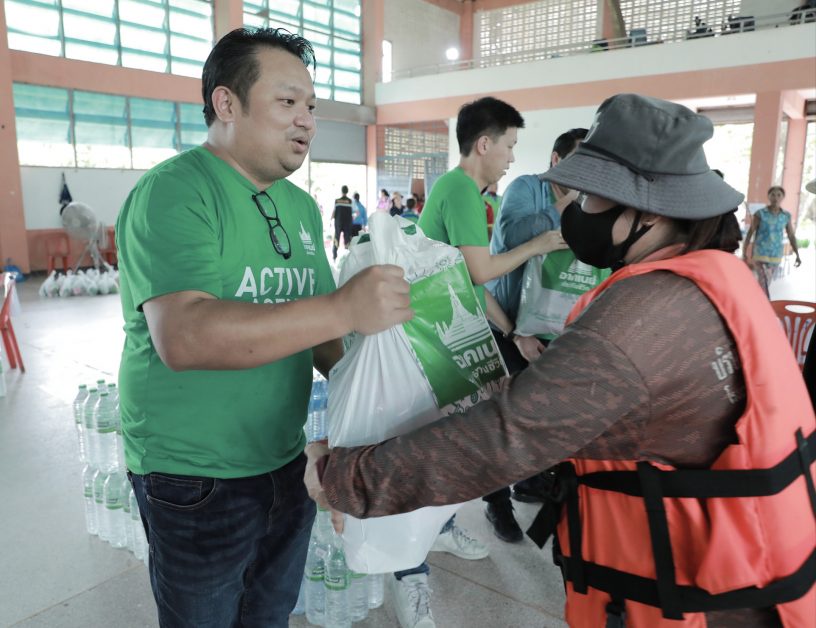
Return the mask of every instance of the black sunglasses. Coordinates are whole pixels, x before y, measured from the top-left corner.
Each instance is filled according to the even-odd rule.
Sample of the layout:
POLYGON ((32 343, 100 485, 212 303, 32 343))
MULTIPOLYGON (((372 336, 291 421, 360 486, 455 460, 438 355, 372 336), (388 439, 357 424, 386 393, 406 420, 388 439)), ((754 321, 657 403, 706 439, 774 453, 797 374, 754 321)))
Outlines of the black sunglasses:
POLYGON ((285 259, 289 259, 291 255, 291 243, 288 235, 282 225, 278 216, 278 210, 272 198, 265 192, 261 192, 251 196, 262 216, 267 222, 269 232, 269 236, 275 251, 285 259), (279 237, 278 233, 282 234, 283 238, 279 237))

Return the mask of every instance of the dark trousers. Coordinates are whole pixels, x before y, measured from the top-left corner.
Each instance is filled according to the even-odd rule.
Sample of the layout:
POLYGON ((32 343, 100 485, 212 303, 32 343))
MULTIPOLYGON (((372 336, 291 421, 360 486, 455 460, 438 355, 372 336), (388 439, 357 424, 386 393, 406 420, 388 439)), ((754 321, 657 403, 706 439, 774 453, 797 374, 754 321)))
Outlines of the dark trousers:
MULTIPOLYGON (((529 364, 526 359, 522 356, 515 344, 510 340, 506 339, 502 333, 492 329, 493 334, 500 352, 504 360, 510 375, 514 375, 525 369, 529 364)), ((498 503, 510 500, 511 496, 511 492, 510 487, 505 487, 483 497, 484 501, 490 503, 498 503)), ((529 480, 523 480, 517 484, 522 484, 529 480)))
POLYGON ((334 238, 332 250, 333 255, 333 259, 336 259, 340 241, 340 234, 343 233, 344 242, 344 246, 347 250, 350 246, 352 235, 352 223, 340 222, 335 221, 335 225, 334 238))
POLYGON ((315 510, 314 502, 307 495, 303 480, 306 458, 301 454, 294 461, 275 471, 252 477, 228 480, 152 473, 145 475, 130 474, 149 544, 149 574, 162 628, 288 627, 290 613, 296 602, 302 577, 315 510))

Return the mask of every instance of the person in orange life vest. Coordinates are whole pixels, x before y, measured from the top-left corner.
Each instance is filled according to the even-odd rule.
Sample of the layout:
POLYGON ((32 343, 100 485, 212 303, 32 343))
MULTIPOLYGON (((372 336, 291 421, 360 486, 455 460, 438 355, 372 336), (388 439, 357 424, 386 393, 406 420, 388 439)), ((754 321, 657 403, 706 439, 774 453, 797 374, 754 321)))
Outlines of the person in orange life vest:
POLYGON ((566 621, 572 626, 672 627, 677 626, 813 626, 816 606, 816 497, 813 462, 816 452, 816 422, 801 375, 772 310, 746 265, 731 254, 737 247, 734 210, 743 197, 709 169, 702 146, 713 134, 711 121, 680 105, 634 94, 621 94, 604 101, 586 138, 575 153, 544 173, 544 179, 583 193, 582 203, 568 206, 562 216, 563 237, 581 261, 617 271, 577 303, 564 332, 521 373, 507 380, 501 393, 457 415, 377 445, 329 450, 322 443, 307 447, 306 485, 317 502, 358 517, 380 516, 473 499, 541 471, 560 461, 558 500, 544 507, 528 533, 539 544, 557 528, 555 554, 566 580, 566 621))

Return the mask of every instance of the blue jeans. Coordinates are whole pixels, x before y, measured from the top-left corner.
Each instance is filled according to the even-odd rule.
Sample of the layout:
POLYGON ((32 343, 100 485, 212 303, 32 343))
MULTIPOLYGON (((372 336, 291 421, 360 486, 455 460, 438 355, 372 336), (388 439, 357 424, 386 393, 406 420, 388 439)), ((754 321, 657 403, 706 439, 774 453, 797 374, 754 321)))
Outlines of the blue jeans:
POLYGON ((226 480, 155 473, 144 475, 130 474, 149 542, 149 570, 161 628, 287 627, 290 612, 295 606, 302 577, 315 510, 314 502, 308 498, 303 480, 306 457, 302 455, 278 470, 253 477, 226 480))
MULTIPOLYGON (((430 569, 427 562, 423 561, 420 565, 414 568, 396 572, 394 572, 394 575, 397 580, 401 580, 405 576, 419 574, 428 574, 430 569)), ((447 532, 454 527, 455 513, 444 525, 440 532, 440 534, 447 532)))

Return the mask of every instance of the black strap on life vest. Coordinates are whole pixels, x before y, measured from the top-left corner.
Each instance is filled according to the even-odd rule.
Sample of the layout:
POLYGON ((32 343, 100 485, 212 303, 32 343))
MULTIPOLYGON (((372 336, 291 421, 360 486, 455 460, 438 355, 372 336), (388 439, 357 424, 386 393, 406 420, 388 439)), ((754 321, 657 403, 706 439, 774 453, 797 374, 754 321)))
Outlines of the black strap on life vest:
POLYGON ((682 619, 684 613, 745 608, 765 608, 797 599, 804 595, 816 581, 816 548, 797 571, 762 588, 750 587, 713 595, 703 589, 677 584, 667 517, 663 498, 721 498, 775 495, 803 475, 816 520, 816 494, 810 468, 816 456, 816 430, 805 439, 800 428, 796 433, 796 449, 773 468, 754 470, 661 470, 646 462, 638 462, 636 471, 595 472, 578 477, 571 462, 559 465, 553 494, 540 511, 526 534, 541 548, 556 528, 561 508, 566 508, 570 555, 565 555, 554 544, 554 553, 565 580, 571 581, 576 592, 583 593, 590 587, 609 593, 613 601, 607 608, 607 625, 619 626, 624 601, 628 599, 660 608, 666 619, 682 619), (647 513, 656 579, 645 578, 583 560, 581 553, 582 528, 579 516, 578 483, 594 488, 642 497, 647 513))

